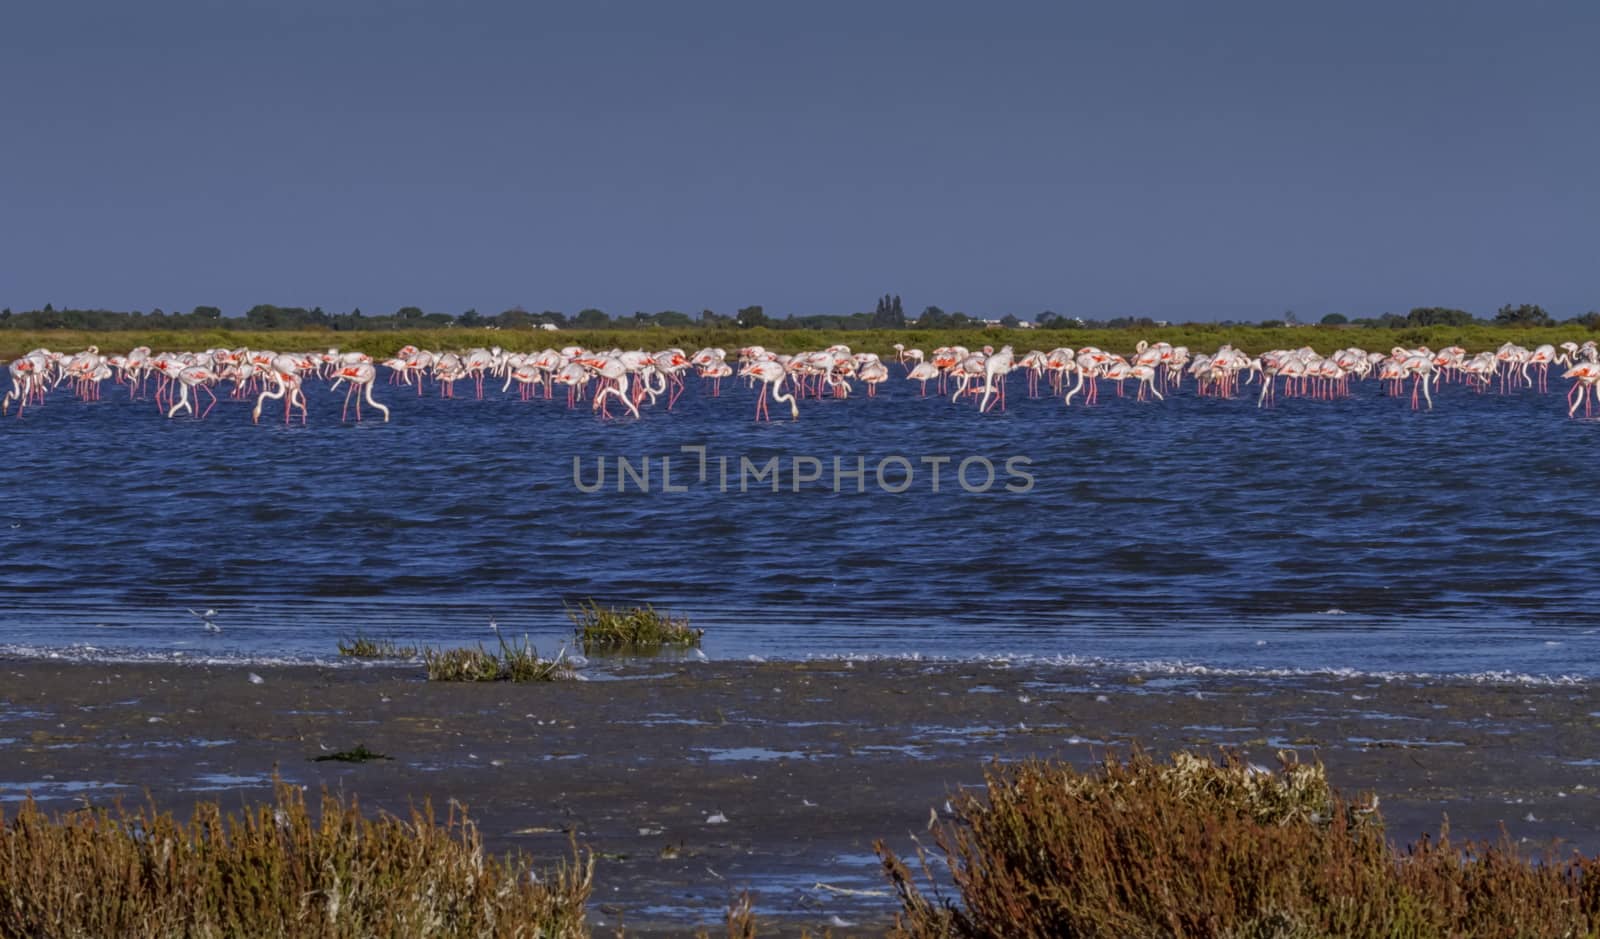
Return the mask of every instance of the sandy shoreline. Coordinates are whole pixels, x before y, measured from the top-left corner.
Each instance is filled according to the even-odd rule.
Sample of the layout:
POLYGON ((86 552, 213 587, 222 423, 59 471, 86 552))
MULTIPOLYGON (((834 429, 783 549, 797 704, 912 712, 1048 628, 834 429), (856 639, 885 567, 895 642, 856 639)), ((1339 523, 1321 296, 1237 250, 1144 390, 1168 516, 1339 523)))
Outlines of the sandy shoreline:
POLYGON ((0 663, 0 805, 30 789, 50 806, 149 794, 161 805, 181 809, 202 796, 235 806, 266 797, 274 768, 291 782, 343 789, 370 807, 402 809, 412 800, 465 802, 494 850, 518 849, 545 860, 565 854, 570 833, 601 855, 592 921, 667 935, 716 918, 732 893, 749 886, 759 895, 759 907, 796 925, 826 926, 833 917, 865 927, 888 920, 891 900, 817 888, 882 889, 870 848, 875 837, 905 849, 954 787, 978 783, 985 761, 1047 755, 1083 763, 1135 741, 1156 752, 1232 744, 1264 764, 1282 747, 1323 759, 1341 789, 1379 791, 1392 836, 1403 841, 1435 829, 1446 812, 1456 837, 1493 837, 1502 823, 1517 837, 1540 843, 1558 837, 1589 852, 1600 851, 1600 702, 1589 684, 1540 686, 1332 678, 1138 677, 1076 668, 903 662, 639 663, 608 669, 606 680, 533 685, 429 685, 415 666, 351 668, 59 663, 10 659, 0 663), (356 765, 311 760, 359 743, 394 759, 356 765))

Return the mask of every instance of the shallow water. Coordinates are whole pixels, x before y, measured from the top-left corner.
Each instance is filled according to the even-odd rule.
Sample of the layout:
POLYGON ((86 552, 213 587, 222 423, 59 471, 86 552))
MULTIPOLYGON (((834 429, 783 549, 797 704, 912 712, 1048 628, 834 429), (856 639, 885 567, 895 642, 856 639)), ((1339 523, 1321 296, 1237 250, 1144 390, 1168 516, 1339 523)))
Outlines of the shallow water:
POLYGON ((753 393, 731 381, 718 399, 693 386, 675 410, 607 423, 558 399, 521 402, 513 396, 447 400, 381 386, 393 422, 340 425, 338 395, 313 382, 310 426, 250 425, 247 404, 224 400, 205 421, 168 420, 111 386, 101 403, 74 402, 61 388, 46 406, 0 423, 6 498, 0 510, 0 645, 9 651, 305 658, 331 656, 336 637, 356 632, 410 642, 493 642, 489 621, 552 648, 566 632, 562 600, 658 604, 705 625, 710 657, 847 655, 1012 656, 1186 667, 1595 677, 1600 671, 1600 616, 1593 607, 1590 517, 1600 423, 1566 420, 1560 393, 1496 395, 1442 388, 1434 411, 1415 413, 1368 382, 1345 402, 1282 399, 1275 410, 1183 392, 1152 406, 1117 398, 1108 385, 1095 409, 1027 398, 1015 379, 1007 412, 982 415, 896 382, 879 397, 803 403, 799 422, 752 423, 753 393), (762 482, 739 492, 738 457, 780 457, 781 493, 762 482), (650 455, 652 492, 616 491, 614 458, 650 455), (994 488, 967 493, 955 480, 955 464, 979 454, 997 466, 994 488), (917 472, 906 493, 882 492, 872 467, 898 454, 917 472), (832 491, 832 458, 867 460, 866 492, 832 491), (1033 490, 1006 493, 1006 458, 1029 457, 1033 490), (823 478, 790 491, 795 455, 820 459, 823 478), (599 456, 607 458, 606 490, 588 494, 574 486, 573 457, 591 485, 599 456), (207 634, 186 610, 216 609, 221 634, 207 634), (935 494, 922 457, 951 457, 935 494), (672 455, 676 492, 661 492, 660 456, 672 455), (701 483, 698 457, 679 447, 706 446, 711 462, 701 483), (731 458, 729 492, 718 483, 720 456, 731 458))

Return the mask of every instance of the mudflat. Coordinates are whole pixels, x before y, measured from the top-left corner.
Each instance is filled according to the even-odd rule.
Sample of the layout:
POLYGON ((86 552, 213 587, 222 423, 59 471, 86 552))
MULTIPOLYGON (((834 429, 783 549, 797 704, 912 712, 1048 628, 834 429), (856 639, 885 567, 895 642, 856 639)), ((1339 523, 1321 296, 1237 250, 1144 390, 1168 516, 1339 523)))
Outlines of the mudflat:
POLYGON ((1086 765, 1136 744, 1155 752, 1232 747, 1265 765, 1284 752, 1302 760, 1321 759, 1345 792, 1376 791, 1395 841, 1435 832, 1447 814, 1454 838, 1497 838, 1503 825, 1518 841, 1600 851, 1600 703, 1590 685, 1320 677, 1150 676, 1059 666, 899 661, 722 662, 640 661, 589 668, 593 680, 527 684, 430 684, 416 665, 287 666, 61 663, 29 659, 0 662, 0 809, 30 792, 47 807, 146 798, 181 812, 200 797, 237 808, 269 797, 274 773, 290 783, 354 794, 368 809, 399 811, 428 799, 441 813, 451 798, 466 806, 492 848, 552 861, 569 853, 572 839, 599 856, 592 921, 599 932, 623 924, 632 935, 677 935, 718 919, 731 896, 748 887, 761 910, 788 930, 833 926, 840 934, 870 934, 894 913, 871 850, 880 837, 901 853, 913 851, 952 790, 980 784, 986 763, 1044 756, 1086 765), (354 763, 316 760, 360 745, 390 758, 354 763))

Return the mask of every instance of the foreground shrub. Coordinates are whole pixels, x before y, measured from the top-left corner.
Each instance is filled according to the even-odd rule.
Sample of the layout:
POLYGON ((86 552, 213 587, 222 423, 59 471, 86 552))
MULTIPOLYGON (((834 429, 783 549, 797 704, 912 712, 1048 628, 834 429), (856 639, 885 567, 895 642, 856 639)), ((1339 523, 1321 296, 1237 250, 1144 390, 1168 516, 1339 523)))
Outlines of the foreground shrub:
POLYGON ((586 652, 596 648, 622 648, 647 649, 671 646, 691 647, 699 645, 704 631, 690 626, 687 617, 675 617, 659 612, 652 606, 623 609, 601 607, 596 601, 567 608, 568 617, 574 624, 577 639, 586 652))
POLYGON ((989 768, 985 799, 964 792, 953 799, 957 822, 938 827, 935 838, 960 902, 943 897, 925 855, 921 866, 932 897, 924 895, 908 867, 879 841, 876 848, 903 907, 894 935, 901 937, 1079 937, 1162 936, 1297 939, 1315 937, 1570 937, 1595 935, 1600 928, 1600 860, 1524 857, 1505 835, 1497 845, 1452 846, 1447 832, 1399 851, 1386 840, 1375 801, 1348 803, 1329 786, 1321 767, 1284 762, 1276 772, 1254 768, 1229 755, 1219 764, 1185 753, 1162 765, 1137 752, 1126 763, 1109 758, 1100 772, 1088 774, 1049 761, 989 768))
POLYGON ((9 819, 0 811, 0 937, 116 937, 130 939, 190 936, 352 937, 381 936, 586 937, 584 906, 591 892, 593 860, 575 851, 573 860, 537 878, 521 859, 485 857, 477 827, 453 808, 444 824, 437 823, 429 807, 412 811, 409 821, 390 816, 364 817, 355 803, 324 793, 316 818, 298 788, 279 783, 275 802, 239 816, 224 816, 217 802, 199 802, 187 824, 149 808, 135 813, 85 808, 50 817, 29 800, 9 819))
POLYGON ((536 650, 525 636, 520 643, 510 644, 501 636, 499 654, 481 648, 460 648, 441 650, 426 647, 422 653, 429 681, 502 681, 525 682, 562 680, 576 677, 576 668, 561 652, 553 659, 540 659, 536 650))

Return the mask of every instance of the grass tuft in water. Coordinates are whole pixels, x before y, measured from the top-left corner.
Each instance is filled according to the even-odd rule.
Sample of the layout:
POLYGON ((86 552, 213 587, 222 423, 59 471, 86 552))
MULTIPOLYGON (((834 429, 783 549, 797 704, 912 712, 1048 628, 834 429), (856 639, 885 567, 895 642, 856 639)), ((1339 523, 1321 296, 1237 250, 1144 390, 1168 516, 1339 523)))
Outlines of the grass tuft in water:
MULTIPOLYGON (((754 910, 754 896, 746 889, 731 900, 725 914, 724 921, 727 939, 755 939, 759 936, 758 923, 754 910)), ((701 928, 695 934, 695 939, 715 939, 709 928, 701 928)), ((798 939, 819 939, 815 934, 802 927, 798 935, 798 939)), ((831 928, 822 932, 821 939, 834 939, 834 934, 831 928)))
POLYGON ((316 762, 337 762, 360 763, 379 760, 389 761, 394 759, 387 755, 370 750, 363 743, 352 749, 319 755, 311 759, 316 762))
POLYGON ((518 643, 509 643, 501 636, 499 653, 487 651, 483 647, 443 649, 423 648, 422 655, 430 681, 481 682, 506 681, 519 682, 553 681, 576 678, 577 670, 561 651, 552 659, 540 659, 536 650, 526 636, 518 643))
POLYGON ((311 811, 300 788, 278 782, 275 801, 227 815, 216 801, 197 803, 187 823, 149 806, 138 811, 87 807, 49 816, 29 798, 9 818, 0 807, 0 937, 98 936, 149 939, 183 936, 351 937, 356 936, 536 936, 569 939, 588 936, 584 907, 591 893, 594 860, 574 846, 572 859, 537 875, 521 857, 486 855, 477 826, 453 806, 442 824, 427 804, 404 817, 363 815, 354 801, 323 792, 319 811, 311 811))
POLYGON ((404 659, 415 658, 420 652, 416 646, 402 646, 391 640, 382 640, 358 635, 353 637, 340 639, 337 644, 340 656, 367 659, 404 659))
POLYGON ((688 617, 675 617, 658 611, 651 605, 621 609, 601 606, 592 599, 585 603, 567 607, 567 615, 574 625, 577 639, 585 651, 612 649, 652 649, 670 646, 687 647, 699 646, 704 630, 690 627, 688 617))
POLYGON ((1301 939, 1317 937, 1593 936, 1600 927, 1600 858, 1529 857, 1505 834, 1497 844, 1454 845, 1447 833, 1400 849, 1386 839, 1376 799, 1348 802, 1330 787, 1322 767, 1283 760, 1276 771, 1250 765, 1230 753, 1218 762, 1182 752, 1162 764, 1137 751, 1124 763, 1111 756, 1098 773, 1040 760, 986 770, 986 793, 953 795, 956 820, 936 826, 935 840, 949 875, 934 876, 928 855, 919 852, 929 897, 904 862, 879 841, 875 847, 902 906, 892 936, 908 939, 964 937, 1201 936, 1301 939), (943 896, 940 881, 954 884, 959 898, 943 896))

